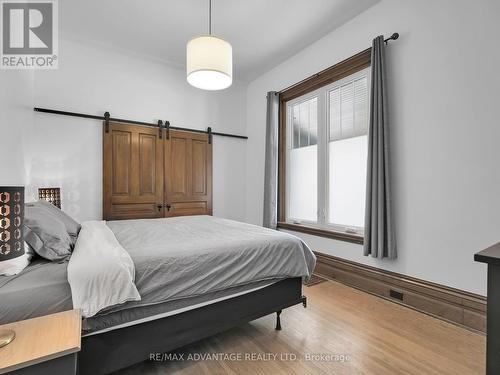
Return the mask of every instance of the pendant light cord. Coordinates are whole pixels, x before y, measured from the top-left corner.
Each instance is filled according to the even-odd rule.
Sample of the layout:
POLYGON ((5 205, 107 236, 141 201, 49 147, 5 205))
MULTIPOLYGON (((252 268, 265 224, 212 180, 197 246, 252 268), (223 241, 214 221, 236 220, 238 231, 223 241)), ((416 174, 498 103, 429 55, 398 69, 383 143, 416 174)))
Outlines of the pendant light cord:
POLYGON ((209 35, 212 35, 212 0, 209 0, 209 35))

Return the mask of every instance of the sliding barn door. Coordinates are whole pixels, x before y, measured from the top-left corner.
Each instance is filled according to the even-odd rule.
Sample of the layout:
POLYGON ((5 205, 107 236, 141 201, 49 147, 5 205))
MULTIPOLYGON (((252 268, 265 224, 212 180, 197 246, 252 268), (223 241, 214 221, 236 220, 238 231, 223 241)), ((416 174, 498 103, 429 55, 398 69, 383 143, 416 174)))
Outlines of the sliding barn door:
POLYGON ((179 131, 169 131, 169 137, 165 141, 164 157, 165 175, 165 217, 173 216, 212 214, 212 145, 207 134, 203 134, 179 131))
POLYGON ((164 190, 163 143, 158 129, 140 126, 115 123, 109 122, 108 132, 103 131, 103 178, 104 182, 103 201, 103 216, 105 220, 148 218, 163 217, 164 190))

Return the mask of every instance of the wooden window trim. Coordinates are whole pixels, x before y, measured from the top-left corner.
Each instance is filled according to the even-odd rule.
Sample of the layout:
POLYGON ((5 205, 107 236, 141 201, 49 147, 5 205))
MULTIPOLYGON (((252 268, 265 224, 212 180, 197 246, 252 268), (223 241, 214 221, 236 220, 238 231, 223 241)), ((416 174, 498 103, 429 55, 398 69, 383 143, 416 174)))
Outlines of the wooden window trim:
POLYGON ((371 47, 310 77, 286 89, 279 94, 279 138, 278 161, 278 228, 286 229, 305 233, 349 242, 359 243, 363 243, 363 236, 336 231, 316 228, 316 227, 286 223, 286 113, 286 103, 289 101, 353 74, 370 66, 371 64, 371 47))
POLYGON ((343 241, 348 242, 359 244, 363 244, 364 239, 361 235, 331 230, 298 224, 295 224, 283 222, 278 222, 277 228, 282 229, 298 232, 304 233, 317 236, 343 241))

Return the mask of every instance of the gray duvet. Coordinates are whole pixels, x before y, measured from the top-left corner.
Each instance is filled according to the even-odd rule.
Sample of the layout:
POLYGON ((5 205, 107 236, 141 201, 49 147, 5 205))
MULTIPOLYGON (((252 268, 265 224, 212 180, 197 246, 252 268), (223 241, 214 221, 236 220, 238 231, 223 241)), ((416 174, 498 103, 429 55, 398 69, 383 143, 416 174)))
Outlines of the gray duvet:
MULTIPOLYGON (((117 239, 133 260, 135 269, 135 282, 142 300, 115 306, 100 312, 97 317, 135 307, 156 305, 172 301, 180 301, 175 304, 169 304, 169 309, 186 305, 181 299, 205 300, 207 296, 221 296, 218 292, 257 285, 265 280, 274 281, 288 277, 309 277, 314 269, 316 259, 310 249, 298 238, 285 233, 233 221, 206 216, 193 216, 163 219, 116 221, 106 223, 117 239)), ((67 310, 73 307, 70 286, 67 279, 67 262, 58 263, 37 260, 18 275, 0 277, 0 324, 67 310)), ((119 323, 123 316, 114 314, 101 321, 95 320, 87 328, 96 329, 119 323)), ((139 311, 143 316, 151 314, 149 310, 135 310, 133 314, 126 315, 126 321, 133 319, 139 311)), ((82 267, 92 267, 91 262, 86 262, 82 267)))
POLYGON ((235 221, 207 216, 190 216, 162 219, 114 221, 106 223, 120 243, 130 255, 135 265, 135 283, 141 296, 141 301, 133 302, 111 308, 116 311, 132 306, 142 306, 195 296, 264 280, 291 277, 309 277, 314 269, 316 258, 310 249, 298 238, 289 234, 235 221))
POLYGON ((67 280, 67 262, 51 262, 39 258, 33 262, 19 274, 12 276, 0 276, 0 324, 3 324, 72 309, 73 308, 70 287, 67 280))

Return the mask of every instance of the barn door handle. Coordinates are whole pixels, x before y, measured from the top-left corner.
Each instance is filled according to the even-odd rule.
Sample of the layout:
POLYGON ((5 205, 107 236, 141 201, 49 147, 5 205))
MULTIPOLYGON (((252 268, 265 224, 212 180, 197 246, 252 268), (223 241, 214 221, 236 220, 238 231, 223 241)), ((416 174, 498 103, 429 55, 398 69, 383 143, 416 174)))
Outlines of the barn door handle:
POLYGON ((163 206, 162 204, 157 204, 156 206, 158 211, 162 211, 161 210, 163 206))
POLYGON ((167 211, 170 211, 171 205, 169 204, 167 204, 163 207, 167 208, 167 211))

